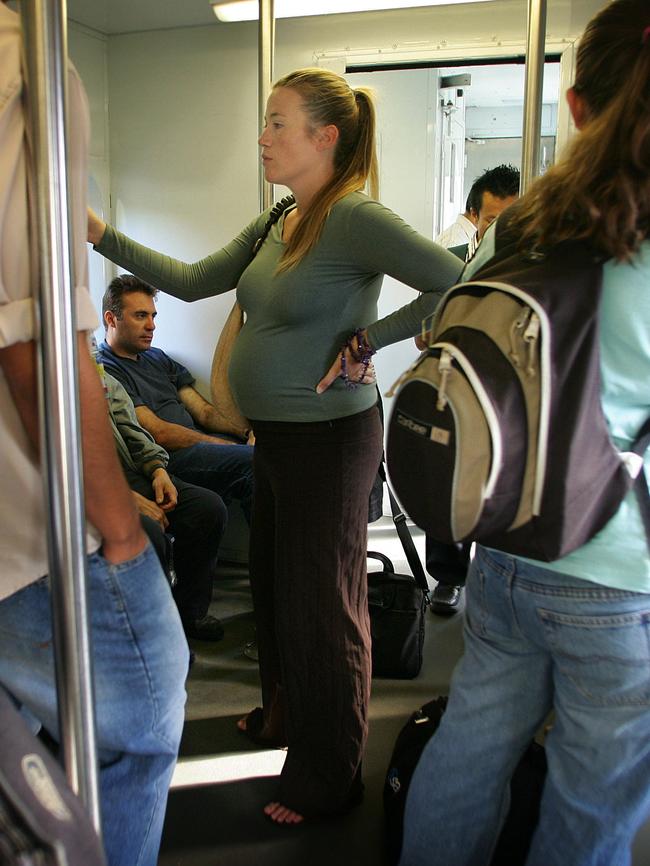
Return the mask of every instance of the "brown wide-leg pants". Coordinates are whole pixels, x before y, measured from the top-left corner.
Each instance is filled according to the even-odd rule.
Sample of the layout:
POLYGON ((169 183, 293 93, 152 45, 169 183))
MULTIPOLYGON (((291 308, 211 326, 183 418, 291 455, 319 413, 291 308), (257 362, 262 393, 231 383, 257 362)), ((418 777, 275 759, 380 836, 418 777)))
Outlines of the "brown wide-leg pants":
POLYGON ((382 454, 382 427, 377 406, 353 416, 317 423, 253 422, 256 439, 254 454, 255 487, 251 534, 250 573, 256 622, 264 709, 264 725, 267 730, 283 729, 289 749, 280 780, 279 802, 305 815, 329 813, 343 809, 360 780, 361 759, 367 735, 367 715, 371 670, 369 620, 367 604, 367 537, 368 497, 382 454))

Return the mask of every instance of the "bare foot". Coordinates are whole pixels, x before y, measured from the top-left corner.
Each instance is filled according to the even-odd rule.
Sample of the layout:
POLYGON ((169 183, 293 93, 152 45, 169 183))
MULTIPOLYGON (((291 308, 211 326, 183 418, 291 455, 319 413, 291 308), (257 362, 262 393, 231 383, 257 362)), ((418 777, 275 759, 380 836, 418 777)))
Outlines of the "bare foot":
POLYGON ((277 802, 269 802, 264 808, 265 815, 278 824, 299 824, 304 820, 303 816, 289 808, 277 802))

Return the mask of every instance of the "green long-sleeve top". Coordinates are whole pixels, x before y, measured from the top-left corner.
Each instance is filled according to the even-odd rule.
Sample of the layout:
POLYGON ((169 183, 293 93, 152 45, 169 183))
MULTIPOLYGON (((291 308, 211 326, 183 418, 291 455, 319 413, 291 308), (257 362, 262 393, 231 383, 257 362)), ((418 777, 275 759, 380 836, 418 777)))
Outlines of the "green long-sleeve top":
POLYGON ((125 469, 142 474, 149 479, 157 468, 166 468, 169 458, 168 454, 138 422, 133 404, 128 394, 120 382, 104 370, 103 378, 107 393, 109 413, 109 417, 119 458, 125 469))
POLYGON ((346 338, 357 328, 367 327, 370 344, 377 349, 419 334, 422 320, 433 312, 443 292, 456 281, 463 266, 459 259, 418 233, 390 210, 359 192, 349 194, 334 205, 315 247, 294 268, 277 274, 277 267, 285 245, 282 240, 283 218, 274 226, 252 262, 253 245, 260 236, 269 212, 261 214, 224 248, 193 264, 186 264, 139 245, 109 226, 97 248, 102 254, 159 289, 189 302, 237 289, 237 298, 245 313, 246 321, 235 343, 229 367, 229 381, 242 413, 250 419, 280 421, 318 421, 347 416, 371 407, 376 399, 376 387, 366 385, 350 391, 339 378, 321 395, 316 394, 316 385, 329 369, 346 338), (377 320, 377 303, 385 273, 422 293, 416 299, 385 318, 377 320))

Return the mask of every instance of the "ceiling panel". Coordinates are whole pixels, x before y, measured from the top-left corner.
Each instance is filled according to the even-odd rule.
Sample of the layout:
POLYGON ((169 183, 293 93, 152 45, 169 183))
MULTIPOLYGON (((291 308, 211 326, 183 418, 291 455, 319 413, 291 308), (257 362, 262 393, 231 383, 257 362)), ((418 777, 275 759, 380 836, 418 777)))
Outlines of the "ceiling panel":
MULTIPOLYGON (((74 21, 107 35, 152 30, 204 25, 229 26, 218 21, 212 12, 209 0, 68 0, 68 15, 74 21)), ((456 67, 448 70, 449 74, 465 72, 474 72, 472 86, 466 90, 467 106, 521 105, 523 101, 524 77, 524 66, 495 66, 481 67, 480 75, 477 69, 456 67)), ((544 102, 557 102, 558 92, 559 64, 545 64, 544 86, 544 102)))
POLYGON ((113 34, 140 31, 212 24, 220 26, 207 0, 68 0, 68 17, 76 22, 105 34, 113 34))

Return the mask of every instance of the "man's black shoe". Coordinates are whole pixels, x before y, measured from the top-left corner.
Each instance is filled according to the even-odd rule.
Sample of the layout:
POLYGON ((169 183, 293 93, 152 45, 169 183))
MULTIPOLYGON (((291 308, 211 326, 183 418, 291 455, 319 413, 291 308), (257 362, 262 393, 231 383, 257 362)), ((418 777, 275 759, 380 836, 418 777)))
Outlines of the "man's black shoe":
POLYGON ((187 637, 205 641, 211 641, 215 642, 221 640, 224 636, 224 628, 220 620, 208 614, 203 617, 196 620, 183 622, 185 633, 187 637))
POLYGON ((447 585, 439 583, 433 590, 431 598, 431 609, 433 613, 444 616, 450 616, 457 612, 458 605, 463 587, 459 585, 447 585))

